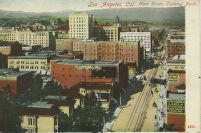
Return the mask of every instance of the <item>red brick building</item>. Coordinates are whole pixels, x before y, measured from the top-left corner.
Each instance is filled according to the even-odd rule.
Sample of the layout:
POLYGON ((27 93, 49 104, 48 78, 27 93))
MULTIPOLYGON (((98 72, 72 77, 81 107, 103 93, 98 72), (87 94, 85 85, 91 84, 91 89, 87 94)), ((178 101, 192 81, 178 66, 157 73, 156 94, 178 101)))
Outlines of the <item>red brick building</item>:
POLYGON ((101 42, 89 42, 85 43, 84 50, 84 60, 92 60, 111 61, 115 62, 119 61, 123 61, 127 63, 134 63, 138 69, 139 68, 142 67, 143 63, 143 47, 141 47, 139 46, 141 45, 136 42, 105 42, 99 41, 101 42))
POLYGON ((144 51, 143 47, 140 46, 140 41, 139 43, 135 42, 122 42, 119 44, 121 44, 119 49, 120 49, 118 53, 119 53, 119 57, 118 55, 120 61, 124 61, 128 63, 135 63, 136 67, 139 68, 143 66, 144 52, 142 51, 144 51))
POLYGON ((74 39, 73 40, 73 51, 77 51, 82 52, 84 51, 84 40, 74 39))
POLYGON ((173 93, 168 93, 167 104, 167 124, 171 124, 175 126, 173 127, 178 131, 185 131, 185 122, 186 124, 185 117, 185 94, 173 93))
POLYGON ((17 72, 10 69, 0 69, 0 92, 6 92, 10 93, 14 95, 16 95, 30 88, 31 88, 33 79, 33 73, 31 72, 17 72))
POLYGON ((185 131, 185 115, 184 114, 178 115, 180 114, 168 114, 167 119, 167 123, 170 124, 174 124, 174 127, 179 131, 185 131))
POLYGON ((181 70, 180 71, 178 70, 179 71, 173 70, 169 70, 168 73, 168 91, 171 92, 178 92, 176 93, 184 92, 186 91, 185 76, 185 71, 181 70))
POLYGON ((98 60, 105 61, 120 61, 119 58, 119 47, 120 47, 118 42, 100 42, 98 48, 98 60))
POLYGON ((15 56, 19 56, 22 55, 22 45, 17 43, 4 42, 0 42, 0 53, 4 54, 5 55, 15 56))
POLYGON ((74 60, 68 59, 70 60, 57 60, 51 61, 51 75, 55 81, 60 83, 61 84, 63 88, 68 89, 77 84, 81 82, 101 82, 112 83, 116 82, 122 88, 127 88, 128 84, 128 69, 127 65, 122 62, 112 62, 92 61, 74 60))
POLYGON ((185 44, 177 43, 179 44, 175 43, 170 43, 172 44, 168 44, 168 56, 182 55, 186 54, 185 53, 185 44))
POLYGON ((98 60, 98 50, 99 42, 85 42, 84 45, 84 60, 98 60))

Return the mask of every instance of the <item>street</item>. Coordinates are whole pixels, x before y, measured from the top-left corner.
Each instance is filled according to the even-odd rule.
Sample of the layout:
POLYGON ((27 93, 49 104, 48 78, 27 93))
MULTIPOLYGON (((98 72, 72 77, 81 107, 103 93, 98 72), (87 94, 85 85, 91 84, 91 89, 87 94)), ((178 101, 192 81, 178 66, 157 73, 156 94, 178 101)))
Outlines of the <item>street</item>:
MULTIPOLYGON (((143 81, 144 87, 141 91, 132 95, 131 98, 124 107, 120 113, 118 117, 114 123, 111 129, 111 131, 158 131, 160 127, 162 127, 164 122, 166 121, 166 106, 167 108, 166 101, 166 94, 167 90, 166 85, 159 85, 155 88, 150 82, 151 78, 156 78, 167 79, 167 65, 165 61, 163 62, 159 59, 157 60, 156 58, 155 63, 160 64, 158 67, 147 70, 144 74, 141 75, 141 77, 146 77, 143 81), (153 107, 153 103, 156 103, 157 108, 153 107), (160 92, 155 92, 153 91, 157 90, 160 92)), ((158 53, 162 60, 165 56, 166 52, 164 49, 163 51, 158 53)), ((134 87, 130 89, 137 89, 134 87)))

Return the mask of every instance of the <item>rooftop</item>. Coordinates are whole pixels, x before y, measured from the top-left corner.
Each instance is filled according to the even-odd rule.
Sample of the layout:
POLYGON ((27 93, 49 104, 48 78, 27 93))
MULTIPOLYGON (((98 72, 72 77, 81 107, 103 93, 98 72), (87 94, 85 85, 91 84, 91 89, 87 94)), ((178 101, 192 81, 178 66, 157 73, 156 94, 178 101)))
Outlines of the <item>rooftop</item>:
POLYGON ((90 90, 107 90, 108 91, 112 89, 114 87, 110 84, 97 82, 82 82, 78 84, 73 87, 74 88, 84 88, 90 90))
POLYGON ((65 96, 58 96, 48 95, 50 96, 46 96, 45 99, 54 100, 65 100, 69 97, 65 96))
POLYGON ((27 106, 27 107, 36 108, 41 108, 50 109, 55 105, 51 104, 50 104, 46 102, 42 102, 38 101, 38 102, 33 103, 27 106))
POLYGON ((48 104, 52 104, 56 106, 65 106, 74 105, 75 101, 74 99, 70 98, 69 98, 66 96, 49 96, 45 97, 46 98, 42 101, 44 102, 47 102, 48 104))
POLYGON ((44 55, 30 55, 26 56, 9 56, 8 59, 46 59, 50 56, 44 55))
POLYGON ((168 63, 172 63, 185 64, 185 55, 174 55, 176 56, 170 57, 168 59, 168 63))
POLYGON ((18 72, 20 71, 16 71, 12 69, 0 69, 0 77, 13 76, 17 77, 27 74, 32 72, 26 71, 22 71, 18 72))
POLYGON ((185 70, 170 70, 172 69, 168 70, 168 73, 185 73, 185 70))
POLYGON ((87 61, 76 59, 69 59, 67 60, 57 60, 56 63, 59 64, 67 64, 82 65, 92 65, 107 66, 117 66, 121 63, 119 62, 112 62, 98 61, 92 60, 94 61, 87 61))
POLYGON ((169 93, 169 95, 168 99, 173 100, 185 100, 185 94, 177 93, 169 93))

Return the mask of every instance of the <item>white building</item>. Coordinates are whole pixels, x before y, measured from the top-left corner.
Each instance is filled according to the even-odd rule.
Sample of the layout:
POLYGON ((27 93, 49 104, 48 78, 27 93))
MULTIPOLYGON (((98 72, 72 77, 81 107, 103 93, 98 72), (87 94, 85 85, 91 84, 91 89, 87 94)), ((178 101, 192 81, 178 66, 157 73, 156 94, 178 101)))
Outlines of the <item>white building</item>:
POLYGON ((132 42, 136 42, 140 41, 141 43, 141 47, 142 45, 145 49, 146 57, 151 57, 152 48, 151 45, 151 32, 120 32, 120 41, 132 42))
POLYGON ((54 44, 54 36, 53 32, 45 31, 40 32, 24 31, 20 31, 14 30, 16 31, 9 31, 5 33, 5 31, 2 39, 4 41, 17 41, 22 44, 33 45, 31 46, 36 45, 40 45, 40 46, 45 48, 46 47, 55 47, 53 46, 54 44))
POLYGON ((70 38, 81 39, 90 39, 92 36, 94 20, 94 16, 90 14, 86 13, 78 13, 74 14, 70 14, 69 19, 69 30, 70 38))

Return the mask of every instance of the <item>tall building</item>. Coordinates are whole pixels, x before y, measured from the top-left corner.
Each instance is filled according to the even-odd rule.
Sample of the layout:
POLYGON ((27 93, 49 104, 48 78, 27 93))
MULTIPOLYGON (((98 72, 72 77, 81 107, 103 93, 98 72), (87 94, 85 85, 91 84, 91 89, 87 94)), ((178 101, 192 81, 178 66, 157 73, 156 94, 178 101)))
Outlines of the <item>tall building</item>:
POLYGON ((98 60, 105 61, 115 61, 113 62, 122 61, 118 58, 119 56, 119 43, 117 42, 99 42, 98 51, 98 60))
POLYGON ((141 42, 120 42, 120 48, 119 52, 120 50, 119 55, 120 53, 119 58, 119 60, 124 61, 128 63, 135 63, 135 64, 137 68, 141 68, 143 66, 144 54, 144 47, 141 47, 141 42))
POLYGON ((75 14, 70 14, 69 17, 69 28, 70 26, 69 30, 70 38, 81 39, 90 39, 92 36, 93 32, 94 16, 92 14, 86 13, 73 13, 75 14))
POLYGON ((66 60, 55 60, 51 61, 51 75, 55 81, 61 84, 63 88, 64 88, 68 89, 77 84, 81 82, 103 82, 110 83, 117 82, 121 88, 127 88, 128 82, 128 68, 126 64, 122 62, 111 62, 95 61, 91 61, 75 60, 70 59, 66 60))
POLYGON ((119 39, 119 33, 120 29, 119 31, 120 28, 117 26, 99 25, 95 25, 94 28, 94 38, 98 41, 118 41, 119 39))
POLYGON ((98 60, 98 47, 99 43, 97 42, 87 42, 85 43, 84 44, 84 60, 98 60))
POLYGON ((151 41, 151 32, 120 32, 120 41, 132 42, 136 42, 140 41, 141 45, 144 47, 146 57, 151 57, 152 50, 151 41))
POLYGON ((110 61, 114 62, 123 61, 127 63, 134 63, 137 68, 138 68, 142 67, 143 61, 143 47, 141 47, 140 43, 136 42, 113 42, 105 41, 107 42, 100 41, 98 42, 89 42, 85 43, 84 48, 84 60, 97 60, 106 61, 110 61))

